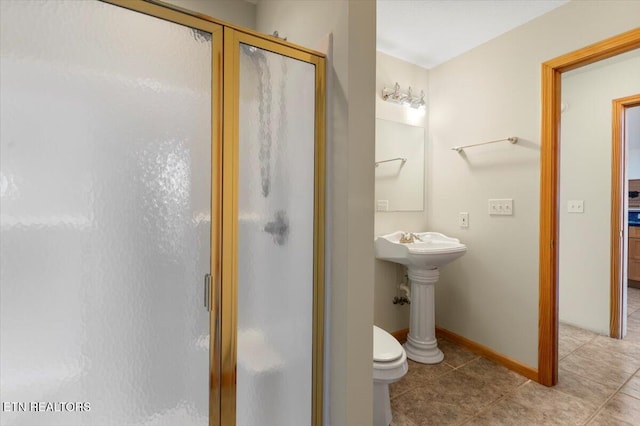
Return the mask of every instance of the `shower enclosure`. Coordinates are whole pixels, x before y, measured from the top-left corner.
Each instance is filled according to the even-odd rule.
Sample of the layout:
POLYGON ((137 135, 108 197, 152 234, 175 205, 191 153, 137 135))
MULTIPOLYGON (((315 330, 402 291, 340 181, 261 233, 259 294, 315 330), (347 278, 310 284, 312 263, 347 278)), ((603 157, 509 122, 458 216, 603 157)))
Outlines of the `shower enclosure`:
POLYGON ((0 1, 0 114, 0 424, 10 426, 64 425, 101 426, 111 425, 180 426, 230 425, 251 426, 321 424, 323 312, 324 57, 317 53, 280 40, 150 2, 131 0, 0 1))

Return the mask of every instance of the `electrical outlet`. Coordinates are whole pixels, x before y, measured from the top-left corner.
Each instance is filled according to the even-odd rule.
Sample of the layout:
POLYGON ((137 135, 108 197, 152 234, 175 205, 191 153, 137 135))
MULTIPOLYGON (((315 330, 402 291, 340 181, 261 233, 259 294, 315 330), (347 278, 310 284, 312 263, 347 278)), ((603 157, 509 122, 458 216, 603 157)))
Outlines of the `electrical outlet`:
POLYGON ((460 212, 459 215, 459 226, 462 228, 468 228, 469 226, 469 213, 467 212, 460 212))
POLYGON ((567 206, 567 211, 570 213, 584 213, 584 201, 582 200, 569 200, 567 206))
POLYGON ((513 199, 489 199, 489 215, 513 215, 513 199))
POLYGON ((376 211, 388 211, 389 205, 389 201, 387 200, 377 200, 376 205, 376 211))

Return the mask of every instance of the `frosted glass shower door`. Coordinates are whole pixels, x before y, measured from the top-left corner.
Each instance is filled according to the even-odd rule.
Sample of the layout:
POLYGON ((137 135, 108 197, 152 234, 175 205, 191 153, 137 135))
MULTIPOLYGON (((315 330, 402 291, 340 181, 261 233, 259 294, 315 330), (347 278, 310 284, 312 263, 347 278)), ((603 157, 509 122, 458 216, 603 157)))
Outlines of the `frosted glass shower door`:
POLYGON ((1 117, 0 200, 1 204, 0 279, 0 381, 3 406, 0 416, 2 426, 163 426, 204 426, 209 424, 210 314, 203 305, 203 277, 211 271, 212 135, 218 130, 211 99, 218 100, 215 83, 221 45, 222 27, 143 2, 128 2, 145 13, 97 1, 58 0, 54 1, 1 0, 1 12, 1 117))
MULTIPOLYGON (((321 381, 314 373, 321 371, 321 298, 321 279, 318 275, 321 234, 321 187, 315 184, 321 181, 322 148, 318 132, 319 103, 323 101, 319 88, 321 60, 314 56, 230 30, 225 30, 225 88, 233 91, 232 99, 238 101, 235 105, 228 103, 225 90, 225 129, 235 129, 236 134, 225 138, 225 152, 234 149, 237 169, 236 210, 231 218, 237 225, 237 234, 228 238, 236 240, 237 279, 226 282, 222 293, 236 290, 237 306, 235 329, 227 331, 236 342, 236 363, 222 368, 231 371, 236 367, 235 400, 235 423, 240 426, 297 426, 317 424, 316 410, 321 406, 315 403, 321 381)), ((234 305, 224 300, 223 311, 234 305)), ((223 315, 223 321, 232 317, 223 315)))

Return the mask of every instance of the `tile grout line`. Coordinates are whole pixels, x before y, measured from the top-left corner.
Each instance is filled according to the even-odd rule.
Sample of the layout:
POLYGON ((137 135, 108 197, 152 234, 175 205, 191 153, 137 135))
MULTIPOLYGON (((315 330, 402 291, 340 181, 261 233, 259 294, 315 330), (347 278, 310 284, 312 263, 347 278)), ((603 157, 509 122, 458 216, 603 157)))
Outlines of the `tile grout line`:
POLYGON ((525 382, 517 386, 510 391, 493 401, 489 404, 481 408, 478 412, 474 413, 471 417, 465 419, 460 423, 456 426, 462 426, 470 422, 475 419, 488 410, 509 397, 516 393, 519 389, 523 387, 533 380, 527 379, 525 382))
MULTIPOLYGON (((593 338, 570 353, 567 356, 572 354, 587 361, 598 361, 588 356, 576 353, 573 353, 577 351, 588 344, 592 343, 597 337, 604 337, 610 340, 610 336, 598 334, 593 338)), ((634 359, 634 356, 628 354, 623 352, 616 351, 615 349, 611 349, 607 347, 598 346, 598 349, 610 353, 608 354, 627 358, 634 359)), ((603 385, 608 384, 594 379, 593 377, 585 375, 579 372, 571 371, 571 373, 603 385)), ((632 377, 637 373, 637 369, 631 376, 632 377)), ((614 340, 623 341, 623 339, 612 339, 614 340)))
MULTIPOLYGON (((444 360, 441 362, 452 368, 450 370, 445 372, 439 375, 433 377, 430 379, 437 379, 456 371, 474 361, 478 359, 483 358, 479 355, 474 354, 474 358, 471 359, 463 363, 456 367, 444 360)), ((417 385, 412 387, 397 395, 390 397, 390 401, 399 398, 416 389, 421 387, 423 385, 417 385)))
MULTIPOLYGON (((615 396, 619 394, 621 390, 640 370, 640 368, 634 372, 600 405, 596 407, 595 411, 586 419, 583 425, 588 425, 596 417, 601 413, 603 409, 615 396)), ((560 361, 565 358, 577 351, 583 347, 593 342, 597 337, 601 336, 606 337, 610 337, 600 334, 596 334, 590 339, 573 350, 560 359, 558 360, 560 361)), ((580 377, 595 381, 597 383, 604 384, 594 380, 592 377, 587 377, 581 374, 574 372, 571 373, 580 377)), ((588 360, 589 358, 584 357, 579 354, 574 355, 588 360)), ((573 396, 566 393, 561 390, 556 390, 566 395, 573 396)), ((626 355, 627 354, 619 353, 622 355, 626 355)))
MULTIPOLYGON (((476 413, 458 423, 457 426, 461 426, 469 422, 480 415, 482 413, 486 411, 491 407, 492 407, 513 394, 520 388, 531 381, 530 379, 526 379, 523 383, 517 386, 510 391, 501 396, 485 406, 480 408, 476 413)), ((451 371, 456 371, 469 364, 480 359, 488 359, 480 355, 476 355, 476 357, 466 362, 455 368, 451 371)))
MULTIPOLYGON (((480 408, 477 412, 457 424, 459 426, 466 424, 478 416, 503 400, 510 396, 514 393, 519 389, 531 381, 530 379, 526 379, 524 382, 517 386, 512 389, 485 406, 480 408)), ((454 369, 454 371, 460 369, 465 366, 479 359, 488 359, 478 354, 475 358, 468 361, 454 369)))
MULTIPOLYGON (((439 375, 434 376, 429 379, 437 379, 446 375, 456 370, 457 368, 455 367, 443 360, 442 363, 452 368, 449 370, 439 375)), ((415 386, 410 388, 399 394, 389 398, 391 399, 389 400, 393 400, 402 396, 406 394, 411 391, 423 386, 424 385, 417 385, 415 386)))
POLYGON ((421 386, 414 386, 416 387, 412 387, 399 394, 392 397, 390 397, 390 401, 392 401, 408 393, 409 392, 414 390, 420 387, 421 386))
MULTIPOLYGON (((437 375, 429 379, 436 379, 444 376, 453 372, 482 357, 476 354, 475 357, 465 362, 457 367, 449 363, 445 360, 442 361, 442 363, 452 368, 450 370, 445 372, 439 375, 437 375)), ((422 386, 423 385, 417 385, 408 389, 401 393, 390 398, 392 400, 397 398, 405 394, 422 386)))
MULTIPOLYGON (((597 380, 590 376, 583 374, 580 372, 573 371, 569 370, 568 372, 574 375, 587 380, 592 381, 600 385, 606 385, 604 386, 611 384, 610 382, 606 383, 602 381, 597 380)), ((595 360, 590 359, 579 354, 574 355, 583 359, 590 362, 595 360)), ((632 377, 637 373, 637 370, 631 374, 631 378, 632 377)), ((560 390, 557 391, 560 392, 570 395, 560 390)))
POLYGON ((472 362, 473 362, 483 357, 477 355, 472 359, 471 359, 456 367, 452 366, 454 365, 449 364, 447 364, 453 368, 452 372, 460 369, 465 366, 466 366, 472 362))
MULTIPOLYGON (((634 371, 610 396, 610 397, 605 400, 603 404, 599 405, 591 416, 587 418, 585 425, 592 420, 601 412, 603 407, 614 397, 618 394, 621 390, 640 370, 640 368, 634 371)), ((563 359, 577 351, 577 350, 590 343, 600 336, 609 338, 609 336, 598 334, 591 339, 575 349, 564 357, 563 359)), ((573 371, 569 371, 573 374, 579 377, 596 382, 602 385, 606 385, 607 384, 594 379, 595 378, 573 371)), ((605 348, 603 350, 623 356, 630 357, 630 355, 605 348)), ((591 358, 586 357, 576 353, 575 356, 591 361, 591 358)), ((572 396, 572 395, 562 391, 561 389, 557 391, 572 396)))
POLYGON ((558 359, 558 361, 560 361, 564 359, 578 350, 584 346, 594 341, 600 334, 596 334, 588 340, 578 346, 568 353, 563 356, 563 357, 558 359))
POLYGON ((635 372, 631 374, 627 380, 621 385, 618 388, 610 397, 605 400, 585 422, 583 425, 588 425, 596 416, 602 412, 604 408, 615 396, 619 394, 621 390, 634 376, 640 372, 640 367, 635 372))
MULTIPOLYGON (((618 393, 622 393, 621 394, 626 396, 627 397, 640 401, 640 398, 636 397, 637 396, 627 394, 627 393, 621 391, 618 393)), ((632 377, 633 379, 633 376, 632 377)))

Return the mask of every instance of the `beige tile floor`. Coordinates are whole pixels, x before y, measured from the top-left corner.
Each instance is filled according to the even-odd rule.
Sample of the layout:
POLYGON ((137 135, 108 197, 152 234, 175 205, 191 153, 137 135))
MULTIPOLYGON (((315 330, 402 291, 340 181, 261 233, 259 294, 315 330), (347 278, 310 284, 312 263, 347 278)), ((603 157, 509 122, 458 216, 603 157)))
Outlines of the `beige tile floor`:
POLYGON ((629 289, 628 302, 628 333, 625 339, 617 340, 561 323, 559 333, 559 384, 552 388, 542 386, 444 339, 439 339, 439 344, 445 355, 445 361, 436 365, 425 365, 409 361, 409 371, 403 379, 390 386, 391 402, 394 418, 391 426, 454 425, 616 425, 640 425, 640 289, 629 289))

